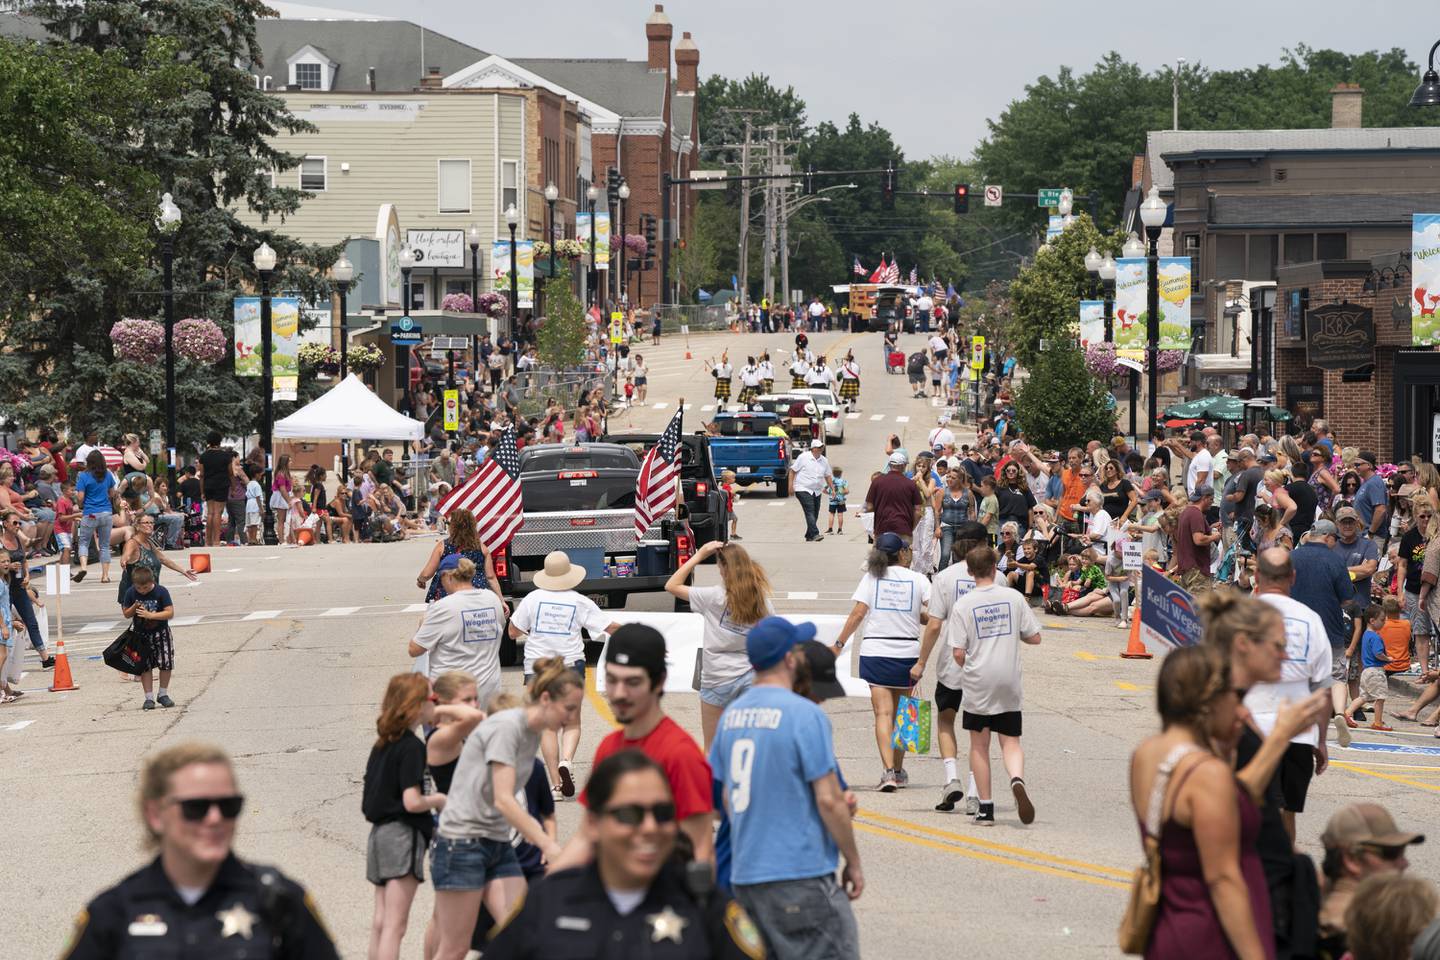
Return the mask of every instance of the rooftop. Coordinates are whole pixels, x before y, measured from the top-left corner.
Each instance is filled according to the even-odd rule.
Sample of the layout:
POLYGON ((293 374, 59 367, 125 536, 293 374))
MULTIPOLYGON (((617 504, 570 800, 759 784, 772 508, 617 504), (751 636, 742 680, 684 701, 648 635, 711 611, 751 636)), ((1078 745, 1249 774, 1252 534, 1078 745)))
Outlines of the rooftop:
MULTIPOLYGON (((423 29, 423 64, 422 59, 422 27, 407 20, 264 19, 257 22, 257 34, 264 61, 263 67, 252 68, 252 72, 282 76, 287 59, 306 45, 316 47, 337 64, 331 89, 338 91, 368 91, 367 71, 374 67, 376 91, 407 91, 416 88, 429 67, 438 67, 444 76, 486 57, 485 52, 428 29, 423 29)), ((276 86, 286 82, 277 78, 276 86)))
POLYGON ((663 73, 650 71, 646 62, 617 59, 586 59, 510 58, 512 62, 625 117, 662 117, 666 81, 663 73))
POLYGON ((1440 149, 1440 127, 1401 127, 1397 128, 1322 128, 1283 130, 1154 131, 1147 133, 1147 161, 1153 182, 1162 191, 1172 191, 1174 183, 1173 172, 1164 158, 1189 154, 1222 152, 1247 153, 1330 151, 1363 151, 1440 149))

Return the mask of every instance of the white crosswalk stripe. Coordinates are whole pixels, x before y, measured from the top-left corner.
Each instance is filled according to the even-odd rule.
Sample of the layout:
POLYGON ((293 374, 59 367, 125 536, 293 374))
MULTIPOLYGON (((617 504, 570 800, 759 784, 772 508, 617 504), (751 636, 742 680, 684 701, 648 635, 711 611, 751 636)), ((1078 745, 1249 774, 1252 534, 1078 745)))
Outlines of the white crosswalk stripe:
POLYGON ((880 421, 884 419, 884 415, 880 414, 870 415, 870 422, 876 422, 880 421))
POLYGON ((103 621, 89 623, 79 629, 78 633, 83 634, 107 632, 119 626, 121 622, 115 621, 103 621))
POLYGON ((173 617, 170 622, 171 628, 198 625, 204 617, 197 615, 192 616, 173 617))
POLYGON ((318 615, 322 617, 338 617, 351 615, 360 609, 359 607, 335 607, 326 610, 318 615))
POLYGON ((846 413, 846 420, 855 420, 860 418, 861 414, 857 412, 846 413))
POLYGON ((900 415, 895 417, 895 421, 898 423, 908 423, 910 418, 908 416, 900 415))
POLYGON ((714 410, 714 404, 706 404, 701 407, 701 412, 709 412, 714 410))
POLYGON ((668 406, 668 402, 658 402, 653 405, 653 410, 665 410, 668 406))
POLYGON ((818 592, 810 591, 791 591, 787 593, 786 599, 791 600, 814 600, 818 599, 818 592))
POLYGON ((416 603, 406 606, 402 612, 407 613, 418 613, 425 612, 428 608, 428 604, 424 603, 416 603))
POLYGON ((279 610, 258 610, 248 614, 241 619, 247 621, 266 620, 278 618, 283 611, 279 610))

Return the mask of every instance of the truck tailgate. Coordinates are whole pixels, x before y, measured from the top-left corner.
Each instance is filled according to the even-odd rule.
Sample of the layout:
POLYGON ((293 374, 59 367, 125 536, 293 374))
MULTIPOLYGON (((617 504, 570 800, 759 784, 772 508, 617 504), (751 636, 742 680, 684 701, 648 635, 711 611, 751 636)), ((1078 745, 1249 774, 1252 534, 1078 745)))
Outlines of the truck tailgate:
MULTIPOLYGON (((591 511, 527 513, 523 514, 523 524, 514 536, 509 547, 510 555, 517 557, 542 557, 552 551, 602 550, 607 554, 633 554, 637 548, 634 511, 629 509, 591 511)), ((662 524, 666 518, 662 516, 646 530, 644 539, 664 540, 662 524)))
POLYGON ((787 468, 789 440, 776 437, 717 437, 711 439, 710 450, 716 478, 720 477, 724 470, 732 470, 740 477, 753 474, 770 475, 784 472, 787 468))

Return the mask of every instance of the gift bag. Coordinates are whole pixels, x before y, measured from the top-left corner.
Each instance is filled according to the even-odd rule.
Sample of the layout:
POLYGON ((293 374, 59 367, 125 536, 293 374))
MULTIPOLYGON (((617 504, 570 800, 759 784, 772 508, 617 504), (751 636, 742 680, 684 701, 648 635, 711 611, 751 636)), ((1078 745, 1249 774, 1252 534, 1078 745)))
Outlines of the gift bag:
POLYGON ((903 748, 909 753, 928 754, 931 746, 931 703, 912 694, 916 693, 913 688, 910 694, 900 696, 894 722, 894 730, 892 734, 892 747, 903 748))
POLYGON ((150 669, 148 653, 148 645, 132 625, 103 651, 102 658, 106 665, 121 672, 137 676, 146 672, 150 669))

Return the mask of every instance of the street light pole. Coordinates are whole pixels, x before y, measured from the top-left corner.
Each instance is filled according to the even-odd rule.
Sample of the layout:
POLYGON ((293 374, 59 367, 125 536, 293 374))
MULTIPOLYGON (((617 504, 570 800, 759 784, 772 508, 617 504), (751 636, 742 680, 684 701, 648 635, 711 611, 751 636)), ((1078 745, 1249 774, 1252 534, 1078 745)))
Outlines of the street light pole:
MULTIPOLYGON (((354 276, 354 265, 343 252, 332 266, 331 275, 336 285, 339 297, 340 325, 340 380, 342 384, 348 377, 348 315, 347 294, 354 276)), ((342 482, 348 482, 349 440, 342 440, 341 475, 342 482)))
POLYGON ((622 179, 621 183, 618 189, 619 203, 619 233, 620 243, 618 252, 619 260, 613 267, 616 271, 618 299, 624 301, 626 297, 628 280, 627 265, 628 252, 626 244, 626 205, 631 193, 628 182, 622 179))
POLYGON ((1140 207, 1140 214, 1148 242, 1147 259, 1147 322, 1148 408, 1148 429, 1153 430, 1158 421, 1158 370, 1159 304, 1158 241, 1161 235, 1167 211, 1165 202, 1160 199, 1157 188, 1152 185, 1146 198, 1140 207))
POLYGON ((181 212, 169 192, 163 194, 156 223, 159 230, 163 272, 166 388, 166 436, 168 489, 171 497, 175 497, 176 471, 176 408, 173 333, 174 326, 173 273, 174 236, 180 226, 181 212))
POLYGON ((1097 282, 1103 258, 1093 245, 1084 257, 1084 263, 1089 279, 1088 299, 1095 299, 1097 292, 1097 282))
POLYGON ((513 204, 506 209, 506 218, 510 236, 509 245, 509 299, 511 332, 512 336, 516 332, 518 320, 518 280, 516 259, 517 253, 516 233, 519 217, 517 209, 513 204))
POLYGON ((555 234, 555 204, 559 196, 559 191, 552 180, 544 189, 544 195, 548 209, 547 241, 549 246, 549 263, 548 278, 553 279, 555 272, 555 245, 557 241, 555 234))
POLYGON ((277 254, 267 243, 263 242, 253 253, 253 262, 260 279, 261 297, 262 407, 262 428, 260 442, 264 455, 263 486, 263 543, 273 546, 278 543, 274 527, 274 517, 270 502, 272 483, 273 380, 272 359, 272 309, 270 289, 271 275, 276 266, 277 254))
POLYGON ((589 219, 590 263, 588 275, 588 282, 589 302, 593 305, 598 305, 598 298, 596 288, 598 277, 598 272, 596 264, 596 248, 598 228, 595 218, 595 204, 599 194, 596 186, 592 185, 587 188, 586 194, 588 215, 589 219))
POLYGON ((1115 283, 1118 268, 1114 258, 1107 253, 1100 262, 1097 272, 1101 285, 1104 298, 1104 337, 1106 342, 1114 343, 1113 326, 1113 311, 1114 305, 1115 283))
MULTIPOLYGON (((467 231, 468 244, 471 253, 472 311, 478 312, 479 280, 479 248, 481 235, 478 224, 471 223, 467 231)), ((478 342, 478 337, 472 335, 472 371, 477 390, 481 381, 480 360, 478 342)))

